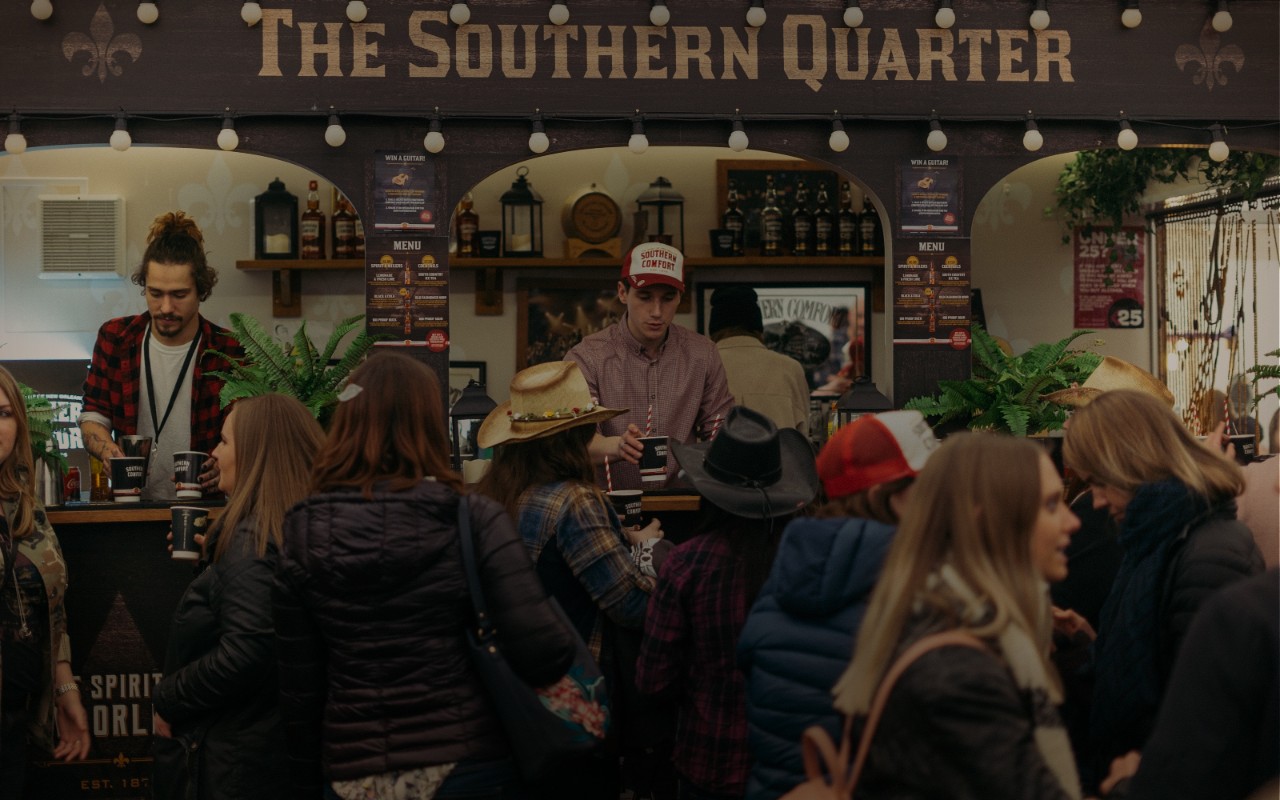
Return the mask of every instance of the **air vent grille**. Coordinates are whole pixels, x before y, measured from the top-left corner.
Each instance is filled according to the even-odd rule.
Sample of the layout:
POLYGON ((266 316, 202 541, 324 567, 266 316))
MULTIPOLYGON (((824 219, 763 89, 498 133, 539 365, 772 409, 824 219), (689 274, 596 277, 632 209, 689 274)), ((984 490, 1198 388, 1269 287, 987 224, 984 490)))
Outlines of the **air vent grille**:
POLYGON ((40 200, 42 241, 41 277, 100 277, 125 274, 124 198, 112 196, 42 196, 40 200))

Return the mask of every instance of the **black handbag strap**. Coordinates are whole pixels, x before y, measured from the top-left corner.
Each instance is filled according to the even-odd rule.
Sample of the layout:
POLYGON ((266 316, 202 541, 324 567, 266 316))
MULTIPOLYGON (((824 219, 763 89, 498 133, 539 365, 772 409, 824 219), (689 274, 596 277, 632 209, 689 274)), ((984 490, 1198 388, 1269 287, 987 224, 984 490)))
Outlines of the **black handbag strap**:
POLYGON ((492 636, 494 632, 493 625, 488 616, 478 571, 470 522, 469 501, 467 495, 462 495, 459 503, 458 520, 459 542, 461 557, 474 611, 478 637, 483 640, 492 636))

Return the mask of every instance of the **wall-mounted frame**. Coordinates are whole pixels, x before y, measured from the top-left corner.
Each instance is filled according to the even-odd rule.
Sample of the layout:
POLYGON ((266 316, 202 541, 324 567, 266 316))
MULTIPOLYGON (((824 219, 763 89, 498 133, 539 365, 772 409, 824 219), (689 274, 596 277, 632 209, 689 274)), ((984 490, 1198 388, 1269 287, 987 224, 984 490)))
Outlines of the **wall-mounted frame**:
MULTIPOLYGON (((870 282, 813 282, 751 283, 761 308, 766 346, 798 360, 805 369, 812 391, 843 392, 854 377, 871 374, 871 322, 868 304, 871 288, 870 282)), ((698 301, 697 328, 705 335, 710 320, 711 298, 716 288, 735 284, 710 282, 697 284, 698 301)))
POLYGON ((522 278, 517 280, 517 325, 516 366, 518 370, 535 364, 563 359, 565 353, 585 337, 618 321, 626 309, 617 299, 617 280, 597 280, 538 278, 522 278))
POLYGON ((773 175, 779 207, 788 215, 794 206, 795 191, 801 178, 805 180, 811 206, 815 203, 820 185, 825 185, 832 211, 837 211, 839 206, 841 178, 836 171, 804 161, 756 160, 716 160, 716 179, 717 215, 722 214, 727 206, 729 180, 733 180, 738 195, 739 207, 744 215, 744 247, 748 255, 758 254, 760 242, 760 210, 764 205, 767 177, 773 175))
POLYGON ((468 384, 471 379, 483 386, 487 386, 487 362, 481 361, 449 361, 449 405, 450 409, 456 403, 462 391, 468 384))

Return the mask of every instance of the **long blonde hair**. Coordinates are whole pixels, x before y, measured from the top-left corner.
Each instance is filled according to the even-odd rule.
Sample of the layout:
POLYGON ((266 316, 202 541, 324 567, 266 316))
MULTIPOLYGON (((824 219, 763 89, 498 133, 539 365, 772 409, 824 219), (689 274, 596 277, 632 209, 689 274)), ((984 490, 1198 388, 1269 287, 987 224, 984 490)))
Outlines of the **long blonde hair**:
POLYGON ((32 453, 29 424, 24 400, 16 380, 9 371, 0 365, 0 391, 9 402, 17 424, 17 428, 12 453, 0 465, 0 498, 13 503, 16 509, 14 525, 9 534, 15 539, 23 538, 34 530, 35 509, 36 505, 34 459, 32 453))
POLYGON ((236 535, 239 523, 248 518, 254 518, 255 551, 259 557, 265 555, 268 544, 281 545, 284 514, 297 502, 309 494, 312 464, 323 442, 324 432, 303 404, 294 398, 278 394, 267 394, 243 399, 236 402, 226 424, 233 425, 236 471, 235 485, 219 523, 220 532, 214 554, 215 561, 222 557, 236 535))
POLYGON ((1043 581, 1032 563, 1030 538, 1040 510, 1042 449, 1027 440, 991 433, 958 433, 951 436, 935 451, 915 481, 913 492, 893 540, 861 626, 852 663, 834 689, 837 707, 846 713, 865 713, 901 642, 903 634, 919 604, 947 620, 947 628, 964 628, 980 638, 994 639, 1009 625, 1019 626, 1033 639, 1051 681, 1058 680, 1047 659, 1051 631, 1043 581), (960 617, 954 593, 929 577, 943 565, 949 565, 991 611, 978 624, 960 617))
POLYGON ((1134 390, 1113 390, 1101 394, 1071 416, 1064 445, 1064 464, 1080 477, 1131 493, 1142 485, 1170 478, 1176 479, 1192 491, 1214 503, 1237 496, 1244 488, 1243 473, 1239 467, 1224 457, 1212 452, 1196 441, 1170 408, 1152 396, 1134 390))

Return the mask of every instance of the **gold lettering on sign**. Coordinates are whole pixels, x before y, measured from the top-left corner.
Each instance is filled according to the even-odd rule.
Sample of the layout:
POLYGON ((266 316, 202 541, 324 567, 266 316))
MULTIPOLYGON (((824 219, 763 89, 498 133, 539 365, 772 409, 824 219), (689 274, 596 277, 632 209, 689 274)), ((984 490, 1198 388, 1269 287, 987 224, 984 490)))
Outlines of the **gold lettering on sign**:
POLYGON ((342 77, 340 58, 341 50, 340 35, 342 23, 324 23, 326 41, 322 43, 316 42, 317 23, 307 22, 299 22, 301 58, 299 77, 316 77, 315 61, 318 56, 324 56, 326 63, 324 77, 342 77))
POLYGON ((791 80, 802 80, 814 91, 819 91, 827 70, 827 55, 826 26, 821 16, 815 15, 788 15, 784 21, 783 30, 783 53, 784 73, 791 80), (808 43, 809 67, 802 67, 800 63, 800 52, 801 28, 808 28, 808 43))
POLYGON ((968 47, 968 60, 969 68, 966 80, 972 82, 982 82, 986 80, 983 71, 983 48, 992 43, 992 34, 991 30, 962 29, 958 37, 960 45, 968 47))
POLYGON ((711 32, 707 27, 689 26, 679 26, 672 28, 675 39, 675 79, 689 79, 691 72, 691 63, 696 63, 698 76, 705 80, 714 80, 714 70, 710 54, 711 46, 711 32))
POLYGON ((1031 77, 1026 70, 1015 71, 1015 65, 1021 64, 1023 60, 1023 44, 1029 41, 1029 35, 1027 31, 1021 30, 997 30, 998 48, 998 61, 999 69, 997 77, 997 82, 1027 82, 1031 77))
POLYGON ((851 29, 842 26, 832 29, 835 36, 835 66, 837 78, 842 81, 853 80, 865 80, 869 72, 869 29, 861 27, 851 30, 857 35, 857 43, 856 68, 851 68, 850 63, 851 59, 848 41, 851 29))
POLYGON ((667 34, 666 29, 653 26, 644 26, 635 28, 636 37, 635 50, 636 60, 635 71, 632 77, 636 79, 667 79, 669 70, 664 66, 655 66, 653 62, 662 60, 661 43, 655 39, 665 39, 667 34))
POLYGON ((431 22, 448 27, 447 11, 415 11, 410 14, 409 27, 410 42, 415 46, 435 56, 435 63, 431 66, 424 66, 413 63, 409 64, 408 75, 412 78, 435 78, 447 76, 450 67, 451 51, 448 43, 444 38, 424 32, 424 24, 431 22))
POLYGON ((381 36, 386 34, 384 24, 362 23, 352 24, 353 40, 353 52, 352 77, 385 77, 385 65, 370 66, 369 61, 371 57, 376 59, 378 54, 378 45, 376 41, 370 42, 371 35, 381 36))
POLYGON ((954 49, 954 41, 950 30, 922 29, 917 31, 919 42, 919 66, 918 80, 927 81, 933 80, 933 64, 938 63, 943 80, 956 81, 955 65, 952 56, 954 49))
POLYGON ((537 25, 528 24, 520 26, 499 25, 502 59, 502 73, 505 78, 521 79, 532 78, 536 71, 536 45, 537 25), (523 66, 517 66, 516 57, 519 51, 515 42, 517 30, 523 33, 523 66))
POLYGON ((898 73, 896 80, 912 80, 906 54, 897 30, 892 28, 884 30, 885 40, 880 53, 875 74, 872 80, 888 80, 888 73, 898 73))
POLYGON ((279 42, 278 23, 293 28, 293 14, 291 10, 268 9, 262 9, 262 65, 258 74, 263 77, 283 77, 279 65, 279 42))
POLYGON ((735 67, 741 67, 744 78, 748 80, 758 80, 758 55, 757 46, 759 29, 751 27, 744 31, 748 40, 745 44, 739 37, 736 29, 728 27, 720 27, 724 45, 723 71, 721 75, 722 80, 736 79, 737 75, 735 67))
POLYGON ((460 78, 486 78, 491 75, 493 63, 493 48, 492 35, 489 26, 473 25, 466 25, 459 28, 456 40, 456 60, 455 67, 460 78))
POLYGON ((1068 57, 1070 53, 1071 45, 1069 33, 1062 31, 1036 31, 1037 61, 1036 82, 1049 82, 1051 69, 1055 63, 1058 67, 1061 82, 1074 82, 1068 57), (1055 48, 1050 47, 1056 44, 1055 48))
POLYGON ((563 26, 554 25, 550 26, 543 26, 543 40, 553 40, 554 67, 551 77, 555 79, 567 79, 572 77, 568 70, 568 40, 578 40, 579 26, 563 26))
MULTIPOLYGON (((625 42, 626 26, 608 26, 610 45, 601 44, 600 37, 601 26, 595 25, 583 26, 586 56, 585 78, 600 79, 604 77, 600 67, 601 57, 607 57, 609 61, 609 79, 626 79, 624 63, 626 53, 625 42)), ((536 52, 530 52, 527 59, 532 63, 536 57, 536 52)))

